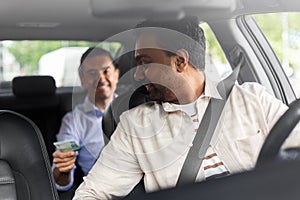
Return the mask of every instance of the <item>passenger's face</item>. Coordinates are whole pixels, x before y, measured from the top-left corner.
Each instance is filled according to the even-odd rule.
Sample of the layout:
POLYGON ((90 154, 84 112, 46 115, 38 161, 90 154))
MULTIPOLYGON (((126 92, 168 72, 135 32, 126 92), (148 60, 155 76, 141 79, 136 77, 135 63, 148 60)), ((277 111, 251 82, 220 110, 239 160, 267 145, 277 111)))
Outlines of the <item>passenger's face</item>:
POLYGON ((174 65, 172 57, 167 55, 166 51, 158 48, 153 47, 158 43, 156 37, 152 35, 147 34, 143 34, 139 36, 136 42, 136 46, 135 57, 138 65, 135 74, 135 79, 138 81, 144 81, 147 83, 146 87, 150 95, 150 99, 162 102, 170 102, 177 103, 178 101, 176 96, 174 92, 179 83, 180 85, 180 79, 174 65), (152 48, 144 48, 150 46, 154 48, 152 48))
POLYGON ((82 65, 82 69, 81 82, 84 87, 88 90, 89 96, 92 101, 95 100, 95 102, 104 100, 113 97, 118 81, 119 75, 119 70, 115 68, 111 60, 108 56, 104 56, 100 55, 102 56, 97 56, 87 57, 84 61, 82 65))

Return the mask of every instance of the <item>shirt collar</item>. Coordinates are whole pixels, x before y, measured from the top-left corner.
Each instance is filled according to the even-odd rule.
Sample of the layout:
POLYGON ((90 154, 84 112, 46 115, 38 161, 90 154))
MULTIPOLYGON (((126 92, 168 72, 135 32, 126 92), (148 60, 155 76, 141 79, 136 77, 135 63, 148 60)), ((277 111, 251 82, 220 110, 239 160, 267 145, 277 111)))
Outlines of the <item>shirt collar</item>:
MULTIPOLYGON (((83 105, 84 112, 89 113, 87 112, 91 112, 97 110, 96 112, 99 111, 102 113, 99 109, 99 108, 96 107, 90 100, 88 96, 89 95, 87 95, 84 100, 83 105)), ((119 95, 116 94, 114 94, 114 98, 115 98, 119 95)))
POLYGON ((208 97, 218 99, 222 99, 222 98, 217 88, 218 82, 212 81, 211 79, 207 78, 206 78, 205 82, 205 86, 204 93, 201 94, 201 96, 203 95, 204 97, 208 97))
POLYGON ((97 118, 99 118, 103 116, 103 112, 98 109, 100 108, 98 108, 89 100, 88 96, 86 96, 83 103, 83 108, 85 113, 88 113, 93 112, 97 118))
MULTIPOLYGON (((196 101, 199 102, 201 99, 208 98, 222 99, 222 98, 218 91, 217 86, 218 83, 206 77, 204 90, 203 92, 200 96, 196 101)), ((177 105, 176 107, 174 104, 168 102, 164 102, 163 104, 162 102, 163 109, 167 112, 173 112, 179 110, 180 110, 177 105)))
POLYGON ((84 100, 83 104, 84 112, 89 113, 87 112, 92 112, 93 110, 93 113, 95 109, 99 110, 89 99, 88 95, 87 95, 84 100))

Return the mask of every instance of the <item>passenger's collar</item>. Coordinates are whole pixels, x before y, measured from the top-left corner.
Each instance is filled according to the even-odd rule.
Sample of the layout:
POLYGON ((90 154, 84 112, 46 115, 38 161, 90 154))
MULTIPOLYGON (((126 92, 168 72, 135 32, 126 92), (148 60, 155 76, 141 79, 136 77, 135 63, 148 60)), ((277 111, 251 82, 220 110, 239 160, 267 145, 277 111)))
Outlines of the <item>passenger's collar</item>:
MULTIPOLYGON (((84 112, 88 113, 89 112, 94 112, 95 110, 99 110, 100 112, 99 108, 94 105, 90 100, 88 96, 89 95, 87 95, 84 100, 83 105, 84 112)), ((114 98, 115 98, 119 95, 116 94, 114 94, 114 98)))
MULTIPOLYGON (((196 101, 197 101, 197 104, 201 99, 208 98, 222 99, 222 98, 217 89, 217 85, 218 83, 207 78, 206 77, 204 91, 199 97, 196 101)), ((173 112, 179 110, 178 106, 176 106, 173 104, 168 102, 164 102, 163 104, 162 102, 163 109, 167 112, 173 112)))
POLYGON ((87 95, 84 100, 83 105, 84 112, 88 113, 89 112, 94 112, 95 109, 99 110, 90 100, 88 96, 89 95, 87 95))

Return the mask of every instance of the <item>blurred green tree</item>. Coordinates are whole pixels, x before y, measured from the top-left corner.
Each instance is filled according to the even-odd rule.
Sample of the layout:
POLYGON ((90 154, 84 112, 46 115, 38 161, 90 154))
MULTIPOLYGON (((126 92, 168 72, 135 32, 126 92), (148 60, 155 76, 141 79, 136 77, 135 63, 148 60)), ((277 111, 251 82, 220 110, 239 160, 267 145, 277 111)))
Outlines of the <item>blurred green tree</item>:
POLYGON ((300 69, 300 64, 298 59, 299 55, 300 43, 300 13, 274 13, 270 14, 266 14, 254 15, 254 18, 258 25, 261 29, 268 40, 278 58, 283 65, 284 60, 287 60, 289 67, 291 67, 295 70, 300 69))
POLYGON ((54 50, 58 49, 62 47, 71 47, 75 46, 80 47, 86 47, 97 46, 102 47, 112 52, 113 55, 115 55, 120 47, 120 43, 103 43, 84 41, 31 41, 25 40, 27 41, 13 41, 7 48, 10 53, 14 56, 16 60, 20 65, 22 74, 23 73, 28 75, 37 74, 39 60, 41 56, 54 50))

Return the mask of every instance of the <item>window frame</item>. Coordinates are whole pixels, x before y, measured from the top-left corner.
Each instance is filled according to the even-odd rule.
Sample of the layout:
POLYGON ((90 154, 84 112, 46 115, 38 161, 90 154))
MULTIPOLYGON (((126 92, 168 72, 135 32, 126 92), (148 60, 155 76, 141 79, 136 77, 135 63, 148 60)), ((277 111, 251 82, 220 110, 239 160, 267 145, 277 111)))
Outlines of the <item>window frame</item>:
POLYGON ((237 19, 237 23, 240 28, 247 39, 257 57, 260 62, 263 69, 272 87, 275 96, 280 99, 285 103, 288 104, 295 100, 296 96, 291 84, 283 69, 279 60, 267 39, 252 16, 248 15, 246 16, 242 16, 237 19))

